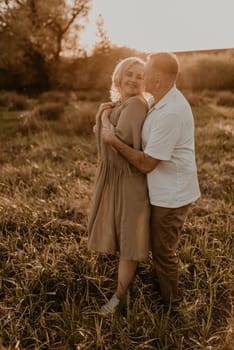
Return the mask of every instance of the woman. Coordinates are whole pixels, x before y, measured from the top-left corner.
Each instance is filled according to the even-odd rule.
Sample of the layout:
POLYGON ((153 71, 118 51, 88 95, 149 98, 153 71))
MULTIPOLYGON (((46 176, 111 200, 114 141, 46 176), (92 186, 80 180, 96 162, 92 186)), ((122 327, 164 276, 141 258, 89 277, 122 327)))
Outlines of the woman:
POLYGON ((106 315, 115 312, 117 305, 134 277, 138 262, 147 259, 149 250, 149 219, 150 211, 146 181, 146 177, 130 164, 112 148, 101 141, 101 130, 105 123, 111 122, 118 137, 126 143, 137 149, 141 149, 141 131, 148 108, 147 103, 143 96, 144 92, 144 62, 136 57, 130 57, 121 61, 116 67, 112 76, 111 97, 112 102, 101 105, 96 117, 95 131, 97 138, 99 161, 94 189, 94 193, 89 218, 89 231, 88 248, 106 254, 119 254, 118 278, 117 289, 112 297, 101 309, 101 314, 106 315))

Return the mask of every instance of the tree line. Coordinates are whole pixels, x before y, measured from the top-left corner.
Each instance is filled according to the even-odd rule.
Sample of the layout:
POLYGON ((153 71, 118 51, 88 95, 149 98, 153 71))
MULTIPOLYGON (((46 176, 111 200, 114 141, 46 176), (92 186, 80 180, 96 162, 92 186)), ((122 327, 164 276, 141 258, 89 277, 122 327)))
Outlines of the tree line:
MULTIPOLYGON (((129 56, 136 55, 144 59, 148 54, 125 47, 116 47, 110 41, 101 15, 97 19, 97 41, 94 46, 92 55, 88 55, 86 51, 80 46, 80 35, 85 26, 88 15, 92 5, 92 0, 0 0, 0 90, 16 90, 20 92, 29 93, 33 91, 42 91, 51 89, 62 90, 78 90, 86 92, 95 90, 101 96, 108 93, 111 77, 114 67, 119 60, 129 56)), ((227 50, 212 50, 205 52, 188 52, 180 53, 181 71, 179 82, 180 88, 196 90, 209 89, 225 89, 234 90, 234 83, 232 78, 234 73, 234 49, 227 50)))

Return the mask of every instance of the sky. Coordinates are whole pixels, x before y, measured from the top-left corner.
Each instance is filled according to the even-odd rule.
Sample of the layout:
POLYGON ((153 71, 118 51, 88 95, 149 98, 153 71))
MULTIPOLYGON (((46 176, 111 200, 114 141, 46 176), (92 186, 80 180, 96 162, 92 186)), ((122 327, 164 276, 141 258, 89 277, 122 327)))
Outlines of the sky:
POLYGON ((92 0, 92 8, 90 12, 89 21, 83 34, 81 43, 89 49, 97 39, 96 34, 96 23, 98 15, 101 14, 104 21, 104 27, 108 34, 111 41, 118 46, 125 46, 133 48, 137 50, 146 52, 159 51, 179 51, 212 49, 227 48, 234 48, 234 0, 92 0))

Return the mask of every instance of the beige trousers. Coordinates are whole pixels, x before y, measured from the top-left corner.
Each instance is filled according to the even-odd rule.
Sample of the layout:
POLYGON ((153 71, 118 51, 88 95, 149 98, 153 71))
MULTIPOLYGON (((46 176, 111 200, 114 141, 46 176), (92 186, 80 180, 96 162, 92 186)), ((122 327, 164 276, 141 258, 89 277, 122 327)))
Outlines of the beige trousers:
POLYGON ((190 204, 177 208, 166 208, 155 206, 151 206, 151 232, 153 263, 158 279, 160 287, 162 299, 166 302, 172 302, 177 299, 178 289, 178 259, 176 252, 178 245, 180 232, 186 217, 190 204))

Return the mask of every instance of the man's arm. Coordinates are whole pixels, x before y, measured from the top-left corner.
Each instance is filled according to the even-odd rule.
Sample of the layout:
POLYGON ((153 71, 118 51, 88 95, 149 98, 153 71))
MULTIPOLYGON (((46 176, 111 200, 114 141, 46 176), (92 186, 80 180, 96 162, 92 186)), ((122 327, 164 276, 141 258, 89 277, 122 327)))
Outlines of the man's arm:
POLYGON ((123 142, 116 136, 114 132, 114 128, 103 128, 102 131, 102 138, 103 142, 112 146, 131 164, 136 167, 139 171, 145 174, 151 172, 159 163, 161 161, 150 156, 139 150, 137 150, 129 146, 123 142))

